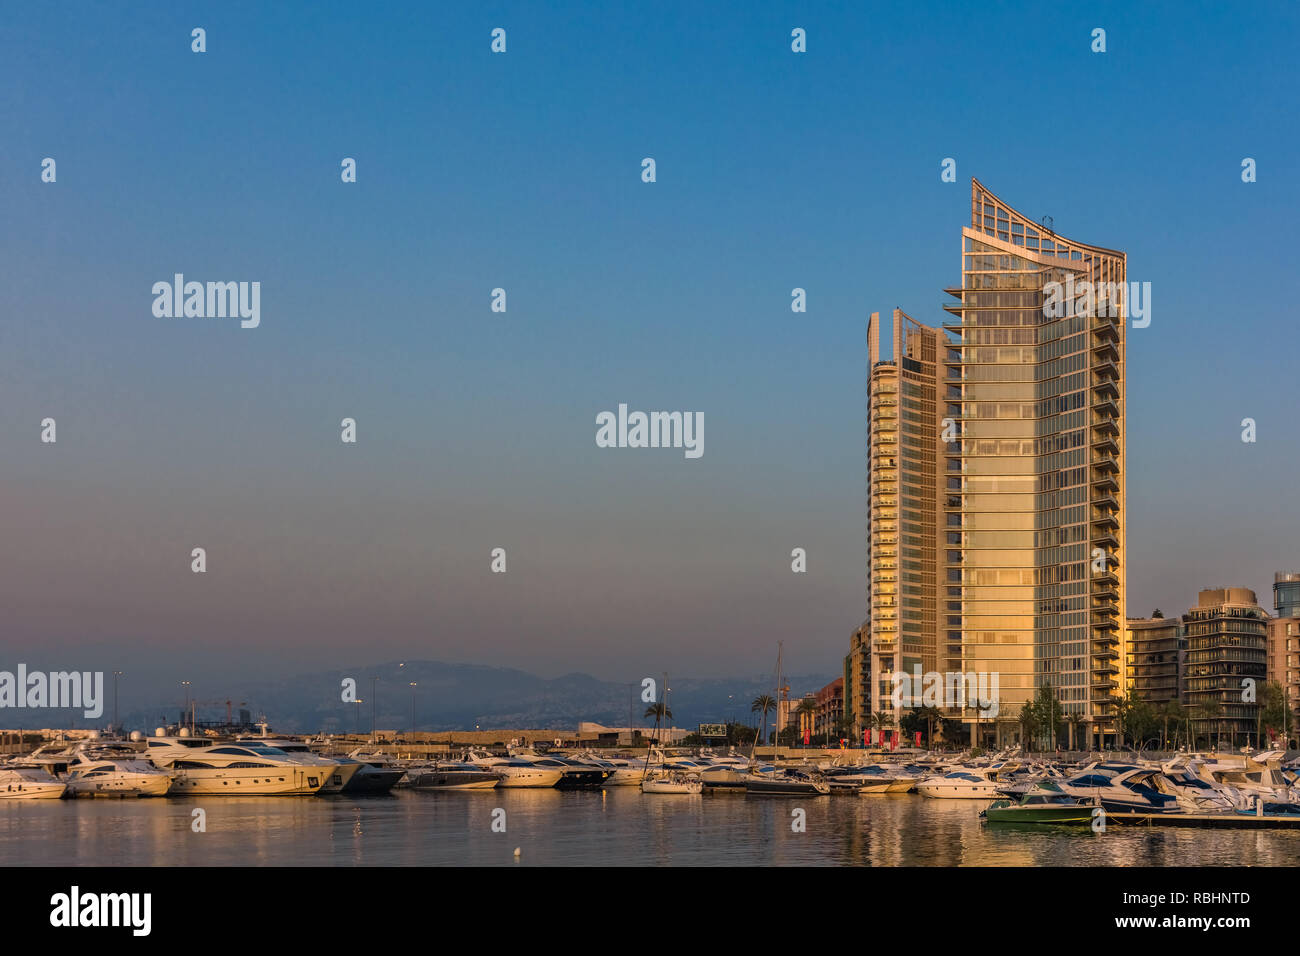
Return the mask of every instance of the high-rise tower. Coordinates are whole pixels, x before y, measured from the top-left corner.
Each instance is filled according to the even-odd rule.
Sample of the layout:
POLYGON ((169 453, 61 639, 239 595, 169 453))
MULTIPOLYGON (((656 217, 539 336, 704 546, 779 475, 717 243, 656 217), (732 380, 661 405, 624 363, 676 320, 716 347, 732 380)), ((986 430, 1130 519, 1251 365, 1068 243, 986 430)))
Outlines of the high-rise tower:
MULTIPOLYGON (((1124 556, 1126 259, 1124 253, 1070 240, 1020 214, 972 180, 971 226, 962 229, 962 285, 946 290, 960 301, 943 307, 959 319, 943 326, 961 339, 947 358, 940 418, 954 420, 960 437, 943 448, 942 467, 944 548, 941 574, 945 612, 960 606, 960 667, 964 671, 999 673, 1000 709, 996 725, 980 724, 981 736, 1003 742, 1018 737, 1017 712, 1045 682, 1053 688, 1066 713, 1082 719, 1086 733, 1114 734, 1117 703, 1125 688, 1121 626, 1125 618, 1124 556)), ((955 647, 955 613, 946 613, 945 645, 955 647)))
POLYGON ((870 368, 869 376, 868 481, 869 515, 868 583, 869 613, 865 641, 870 684, 857 703, 860 724, 881 711, 891 711, 896 722, 902 710, 891 703, 893 671, 935 671, 940 658, 939 566, 944 537, 939 524, 941 493, 937 477, 943 445, 938 413, 941 402, 938 369, 947 353, 947 338, 941 329, 924 326, 896 308, 893 313, 893 358, 881 359, 879 313, 872 313, 868 329, 870 368))

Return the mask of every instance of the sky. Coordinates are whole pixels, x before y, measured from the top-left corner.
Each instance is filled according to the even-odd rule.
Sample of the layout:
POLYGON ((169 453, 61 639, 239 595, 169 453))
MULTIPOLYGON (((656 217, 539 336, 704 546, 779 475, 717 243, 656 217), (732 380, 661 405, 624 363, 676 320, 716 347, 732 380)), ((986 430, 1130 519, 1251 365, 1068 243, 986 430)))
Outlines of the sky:
POLYGON ((666 672, 717 677, 770 670, 780 640, 789 669, 835 674, 865 610, 865 321, 897 306, 926 324, 945 320, 943 288, 960 283, 960 230, 969 220, 970 177, 1069 238, 1127 252, 1129 280, 1152 283, 1152 325, 1128 334, 1128 612, 1183 612, 1204 586, 1247 585, 1270 607, 1273 571, 1298 568, 1294 218, 1297 207, 1297 10, 1293 5, 688 4, 183 5, 8 5, 0 35, 0 511, 0 667, 119 669, 160 699, 189 678, 201 698, 238 694, 240 680, 406 657, 514 666, 548 676, 579 670, 616 681, 666 672), (618 407, 702 413, 706 451, 597 448, 595 415, 618 407), (152 286, 178 273, 196 281, 260 281, 262 322, 154 316, 152 286), (342 418, 357 420, 357 443, 340 442, 342 418), (790 572, 794 547, 807 550, 807 574, 790 572), (341 182, 342 158, 356 159, 357 182, 341 182), (489 571, 496 547, 507 550, 507 573, 489 571), (793 288, 806 289, 807 313, 791 312, 793 288), (194 547, 206 549, 207 572, 190 571, 194 547), (793 28, 806 30, 807 53, 791 52, 793 28), (191 52, 193 28, 206 29, 206 53, 191 52), (490 310, 492 289, 507 290, 507 311, 490 310), (1257 182, 1241 182, 1244 157, 1257 161, 1257 182), (57 421, 56 443, 40 442, 45 417, 57 421), (489 49, 495 27, 506 29, 506 53, 489 49), (56 159, 56 182, 41 182, 43 158, 56 159), (956 159, 957 182, 941 181, 943 159, 956 159), (1257 442, 1240 440, 1245 417, 1256 420, 1257 442), (1095 27, 1106 29, 1106 52, 1091 52, 1095 27), (656 182, 641 181, 644 157, 656 160, 656 182))

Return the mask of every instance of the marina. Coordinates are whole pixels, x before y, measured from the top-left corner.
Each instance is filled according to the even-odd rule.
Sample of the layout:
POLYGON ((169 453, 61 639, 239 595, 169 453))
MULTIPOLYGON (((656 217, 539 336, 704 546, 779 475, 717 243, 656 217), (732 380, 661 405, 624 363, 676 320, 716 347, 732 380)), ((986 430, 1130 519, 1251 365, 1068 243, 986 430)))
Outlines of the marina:
POLYGON ((794 798, 692 795, 667 797, 644 795, 637 788, 619 787, 598 792, 546 789, 422 792, 400 788, 387 797, 237 797, 216 802, 181 799, 0 802, 0 855, 12 866, 603 866, 1071 866, 1292 866, 1300 851, 1300 834, 1293 830, 1198 830, 1173 827, 1115 826, 1100 834, 1085 826, 990 825, 978 817, 979 808, 965 801, 923 800, 912 794, 885 794, 866 799, 844 797, 794 798), (206 811, 206 832, 192 832, 192 812, 200 806, 206 811), (792 809, 806 810, 806 831, 791 832, 792 809), (492 831, 495 809, 505 810, 505 833, 492 831))
POLYGON ((429 758, 378 746, 337 752, 352 741, 262 735, 192 736, 162 732, 129 740, 53 741, 0 761, 0 846, 8 859, 24 859, 47 843, 63 856, 50 862, 101 861, 106 845, 143 863, 176 863, 168 854, 189 843, 189 822, 195 806, 204 809, 207 863, 237 863, 252 841, 258 858, 293 864, 314 862, 403 864, 415 862, 638 863, 647 851, 662 857, 661 863, 876 863, 883 859, 920 865, 1136 862, 1176 845, 1188 865, 1223 863, 1233 853, 1250 852, 1254 861, 1289 864, 1300 849, 1300 789, 1295 758, 1278 751, 1255 754, 1183 753, 1145 759, 1129 753, 1068 758, 1020 753, 871 753, 853 750, 759 754, 653 746, 645 751, 468 747, 460 753, 429 758), (512 840, 523 860, 500 857, 500 848, 512 840), (416 842, 393 835, 417 826, 425 836, 416 842), (538 841, 529 849, 494 827, 538 841), (791 829, 792 815, 806 816, 807 833, 791 829), (654 836, 653 852, 625 841, 654 836), (959 834, 960 847, 944 847, 942 833, 959 834), (1213 837, 1182 837, 1188 830, 1216 831, 1213 837), (119 837, 136 834, 132 848, 117 845, 119 837), (551 839, 586 821, 570 838, 551 839), (443 860, 449 846, 464 854, 443 860))

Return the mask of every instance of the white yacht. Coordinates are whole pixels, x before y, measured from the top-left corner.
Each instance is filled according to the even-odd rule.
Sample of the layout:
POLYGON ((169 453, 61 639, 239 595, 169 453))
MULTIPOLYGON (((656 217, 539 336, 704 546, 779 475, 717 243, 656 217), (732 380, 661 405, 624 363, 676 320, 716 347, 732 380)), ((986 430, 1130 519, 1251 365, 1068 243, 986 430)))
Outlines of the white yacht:
POLYGON ((148 739, 146 754, 155 765, 175 773, 171 794, 181 795, 294 795, 315 794, 322 789, 337 765, 331 762, 319 763, 253 742, 235 743, 209 738, 155 736, 148 739))
POLYGON ((329 766, 333 768, 327 775, 327 781, 321 789, 320 793, 340 793, 346 788, 353 777, 363 766, 360 762, 336 760, 324 757, 312 751, 306 742, 278 737, 257 736, 236 738, 235 744, 258 744, 296 756, 303 762, 319 766, 329 766))
POLYGON ((1189 769, 1202 780, 1237 790, 1246 798, 1284 805, 1300 803, 1300 796, 1291 785, 1281 768, 1280 760, 1270 753, 1257 755, 1253 758, 1248 756, 1192 759, 1188 762, 1189 769))
POLYGON ((642 780, 640 784, 642 793, 651 794, 693 795, 703 793, 703 784, 700 779, 683 773, 670 771, 654 773, 642 780))
POLYGON ((605 768, 553 756, 539 754, 530 748, 509 748, 512 760, 523 761, 538 767, 545 767, 561 770, 561 775, 555 786, 560 789, 600 789, 612 772, 605 768))
MULTIPOLYGON (((900 783, 900 778, 877 765, 861 767, 842 767, 830 769, 824 772, 825 779, 833 791, 850 791, 862 794, 877 794, 886 793, 900 783)), ((915 782, 915 778, 907 778, 908 790, 915 782)))
POLYGON ((633 760, 620 757, 603 757, 589 751, 584 751, 572 756, 573 760, 601 768, 610 772, 602 784, 606 787, 617 786, 635 786, 640 784, 645 773, 644 763, 639 764, 633 760))
POLYGON ((923 779, 915 784, 915 791, 925 797, 945 799, 977 799, 992 800, 998 796, 999 786, 996 767, 968 767, 953 770, 947 773, 923 779))
POLYGON ((471 749, 466 754, 466 761, 496 774, 499 779, 498 786, 502 788, 553 788, 558 784, 564 773, 563 769, 537 765, 529 761, 508 759, 495 756, 486 751, 471 749))
POLYGON ((1089 766, 1069 778, 1055 782, 1062 792, 1070 796, 1098 801, 1108 813, 1136 812, 1141 813, 1159 813, 1176 812, 1183 809, 1176 794, 1155 787, 1153 777, 1162 775, 1160 770, 1131 764, 1100 762, 1089 766))
POLYGON ((71 759, 65 779, 68 797, 146 797, 166 795, 173 784, 172 774, 155 766, 144 758, 143 754, 124 744, 102 744, 79 747, 71 759))
POLYGON ((6 764, 0 766, 0 800, 57 799, 64 795, 67 786, 41 767, 6 764))

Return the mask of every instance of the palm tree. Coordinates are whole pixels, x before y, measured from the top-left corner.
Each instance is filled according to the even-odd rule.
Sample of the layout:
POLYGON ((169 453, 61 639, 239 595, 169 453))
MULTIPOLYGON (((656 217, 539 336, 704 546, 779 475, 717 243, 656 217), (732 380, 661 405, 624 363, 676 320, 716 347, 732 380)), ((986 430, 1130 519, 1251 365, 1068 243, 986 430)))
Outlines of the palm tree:
POLYGON ((673 715, 671 711, 664 702, 660 701, 649 705, 646 709, 643 715, 647 719, 653 717, 655 721, 655 738, 656 744, 659 740, 658 733, 661 721, 665 724, 672 719, 673 715))
POLYGON ((756 697, 751 704, 751 713, 761 713, 762 723, 762 732, 759 738, 765 740, 766 736, 766 725, 767 715, 776 709, 776 701, 772 696, 764 694, 756 697))
POLYGON ((928 730, 927 739, 927 747, 933 750, 934 725, 935 721, 941 718, 941 714, 937 707, 927 705, 921 708, 917 712, 918 716, 927 723, 928 730))

